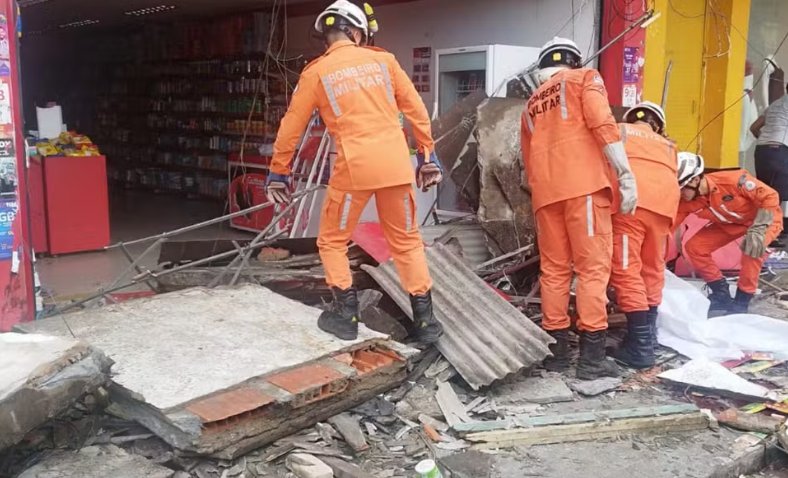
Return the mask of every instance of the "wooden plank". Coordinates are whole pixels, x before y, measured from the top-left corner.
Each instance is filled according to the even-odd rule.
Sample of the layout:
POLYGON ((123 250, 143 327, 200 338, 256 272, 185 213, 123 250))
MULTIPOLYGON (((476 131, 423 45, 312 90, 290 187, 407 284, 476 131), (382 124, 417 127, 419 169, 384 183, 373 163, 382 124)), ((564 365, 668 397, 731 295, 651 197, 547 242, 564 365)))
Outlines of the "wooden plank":
POLYGON ((469 434, 464 439, 479 443, 472 448, 480 449, 510 447, 521 445, 538 445, 584 441, 612 438, 625 433, 638 433, 657 432, 661 433, 700 430, 708 427, 709 422, 707 416, 700 412, 666 416, 617 420, 603 423, 598 422, 525 429, 519 429, 469 434))
POLYGON ((503 420, 477 421, 473 421, 465 423, 459 423, 453 427, 456 431, 464 433, 469 432, 481 432, 499 430, 505 430, 510 429, 515 426, 514 420, 505 419, 503 420))
POLYGON ((518 420, 518 424, 522 427, 539 427, 569 424, 592 422, 605 419, 609 420, 635 418, 643 418, 653 416, 663 416, 695 412, 699 409, 693 404, 682 404, 680 405, 669 405, 663 406, 613 410, 590 412, 584 412, 559 415, 524 417, 518 420))
POLYGON ((449 383, 438 381, 438 389, 435 395, 437 402, 443 413, 447 423, 453 428, 457 425, 471 420, 466 411, 465 407, 459 399, 449 383))

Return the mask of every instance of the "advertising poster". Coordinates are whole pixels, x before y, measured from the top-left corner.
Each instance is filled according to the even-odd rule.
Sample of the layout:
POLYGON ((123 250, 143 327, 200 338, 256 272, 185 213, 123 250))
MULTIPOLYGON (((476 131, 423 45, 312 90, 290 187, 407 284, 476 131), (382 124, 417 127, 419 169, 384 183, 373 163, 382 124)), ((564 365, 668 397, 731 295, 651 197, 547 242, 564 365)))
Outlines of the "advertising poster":
POLYGON ((0 199, 0 261, 10 261, 13 256, 13 239, 14 237, 12 227, 13 221, 16 215, 17 209, 17 204, 16 200, 4 200, 0 199))

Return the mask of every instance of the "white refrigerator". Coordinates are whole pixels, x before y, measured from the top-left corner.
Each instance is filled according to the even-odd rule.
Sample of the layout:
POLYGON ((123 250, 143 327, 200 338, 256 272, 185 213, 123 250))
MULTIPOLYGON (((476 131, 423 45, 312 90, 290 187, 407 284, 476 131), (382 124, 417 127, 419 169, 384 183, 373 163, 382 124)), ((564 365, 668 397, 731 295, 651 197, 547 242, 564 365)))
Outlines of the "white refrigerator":
POLYGON ((503 97, 506 93, 506 83, 535 64, 541 48, 495 44, 489 45, 435 50, 434 76, 435 91, 433 115, 439 115, 446 111, 455 103, 478 89, 484 89, 489 97, 503 97))
MULTIPOLYGON (((435 92, 432 114, 433 119, 444 113, 456 103, 477 90, 484 89, 488 97, 505 97, 507 92, 507 83, 518 75, 534 68, 541 48, 495 44, 489 45, 435 50, 435 65, 433 65, 435 92)), ((449 212, 469 212, 470 208, 464 204, 448 171, 439 189, 437 205, 439 210, 449 212)))

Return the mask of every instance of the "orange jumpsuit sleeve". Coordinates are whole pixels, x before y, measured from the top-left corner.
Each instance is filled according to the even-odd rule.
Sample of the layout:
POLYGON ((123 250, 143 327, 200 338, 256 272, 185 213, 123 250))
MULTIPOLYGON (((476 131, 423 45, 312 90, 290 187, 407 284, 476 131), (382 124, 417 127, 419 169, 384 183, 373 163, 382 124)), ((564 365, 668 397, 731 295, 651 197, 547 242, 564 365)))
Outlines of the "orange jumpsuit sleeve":
POLYGON ((677 214, 673 223, 671 227, 671 233, 675 232, 681 225, 691 213, 701 208, 701 206, 695 201, 691 201, 687 202, 681 201, 678 208, 677 214))
POLYGON ((291 172, 291 167, 297 145, 318 104, 316 92, 319 84, 317 75, 308 75, 302 74, 297 87, 292 96, 290 106, 284 117, 282 118, 274 146, 274 153, 271 163, 270 170, 274 173, 289 176, 291 172))
POLYGON ((620 129, 617 124, 611 110, 605 86, 601 76, 597 70, 588 70, 583 80, 582 101, 582 105, 583 113, 586 125, 592 132, 600 148, 610 144, 622 141, 620 129))
POLYGON ((391 60, 388 62, 393 74, 394 89, 396 101, 398 107, 410 124, 417 144, 418 151, 422 152, 426 148, 431 153, 435 151, 435 148, 431 130, 431 123, 427 109, 424 103, 408 75, 401 67, 396 59, 391 54, 391 60))
MULTIPOLYGON (((745 187, 739 187, 743 195, 756 204, 762 209, 768 210, 773 212, 773 221, 769 228, 778 234, 782 231, 783 225, 783 214, 780 205, 779 195, 775 190, 758 181, 755 188, 749 190, 745 187)), ((747 181, 754 181, 751 177, 747 181)))

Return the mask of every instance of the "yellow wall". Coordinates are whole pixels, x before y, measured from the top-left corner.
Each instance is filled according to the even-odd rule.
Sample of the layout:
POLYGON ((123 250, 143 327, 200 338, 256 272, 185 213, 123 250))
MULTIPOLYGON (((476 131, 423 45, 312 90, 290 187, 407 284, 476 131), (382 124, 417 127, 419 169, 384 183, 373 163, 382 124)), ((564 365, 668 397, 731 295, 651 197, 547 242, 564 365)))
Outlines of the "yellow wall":
POLYGON ((712 4, 705 0, 668 0, 655 0, 655 10, 662 15, 647 28, 644 99, 657 102, 661 101, 665 75, 670 59, 674 62, 670 78, 666 111, 669 135, 676 140, 681 149, 701 152, 710 168, 738 167, 738 149, 741 124, 741 105, 737 104, 717 118, 720 112, 737 102, 742 95, 746 44, 742 36, 747 36, 750 0, 715 0, 712 4), (741 35, 729 26, 731 22, 741 35), (701 134, 701 128, 708 124, 701 134))

